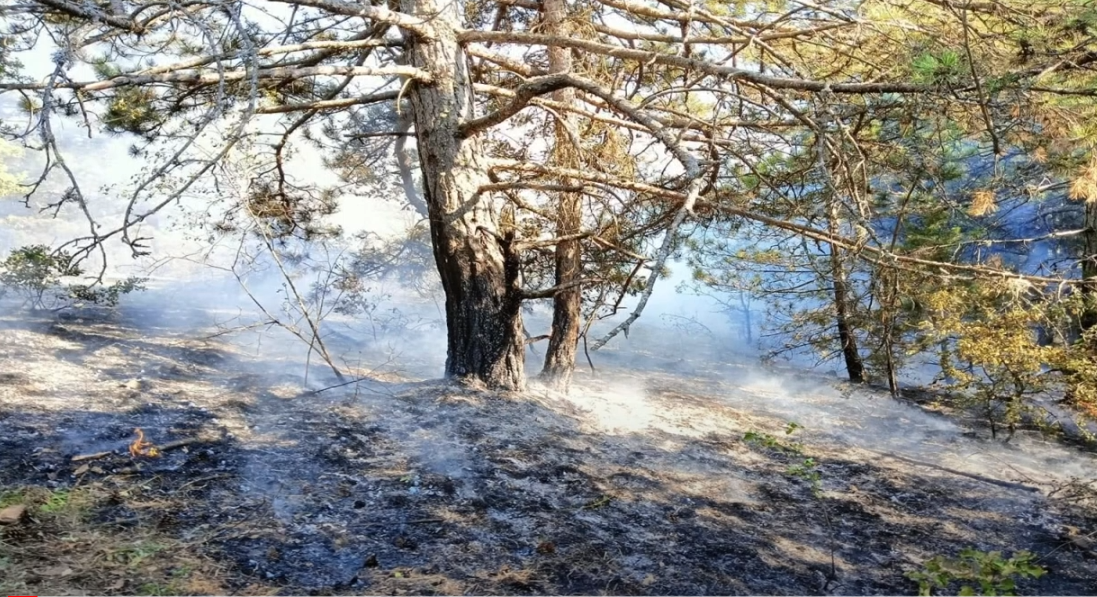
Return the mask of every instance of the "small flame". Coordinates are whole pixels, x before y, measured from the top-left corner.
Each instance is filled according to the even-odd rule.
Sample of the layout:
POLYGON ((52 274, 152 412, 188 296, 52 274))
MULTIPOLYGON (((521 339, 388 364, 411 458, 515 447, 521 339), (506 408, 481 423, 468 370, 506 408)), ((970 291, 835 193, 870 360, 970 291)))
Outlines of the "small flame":
POLYGON ((146 440, 143 431, 139 427, 134 430, 137 435, 136 439, 130 444, 129 449, 131 456, 136 457, 140 456, 155 457, 159 456, 160 452, 152 442, 146 440))

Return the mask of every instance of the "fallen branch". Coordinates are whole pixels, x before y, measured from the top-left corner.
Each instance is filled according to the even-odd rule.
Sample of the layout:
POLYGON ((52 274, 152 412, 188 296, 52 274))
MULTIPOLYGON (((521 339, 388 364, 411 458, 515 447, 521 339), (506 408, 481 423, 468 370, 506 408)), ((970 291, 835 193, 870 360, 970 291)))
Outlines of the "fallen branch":
MULTIPOLYGON (((212 443, 216 440, 211 440, 200 438, 183 438, 183 439, 172 441, 155 447, 161 452, 169 450, 176 449, 198 443, 212 443)), ((69 460, 72 462, 80 462, 108 457, 112 455, 120 455, 120 451, 115 450, 93 453, 81 454, 74 456, 69 460)))
POLYGON ((105 451, 103 452, 92 453, 86 454, 76 455, 71 458, 71 462, 79 462, 96 459, 102 458, 117 453, 114 451, 105 451))
POLYGON ((186 438, 177 440, 157 446, 160 451, 165 451, 179 448, 199 443, 214 443, 210 440, 199 438, 186 438))

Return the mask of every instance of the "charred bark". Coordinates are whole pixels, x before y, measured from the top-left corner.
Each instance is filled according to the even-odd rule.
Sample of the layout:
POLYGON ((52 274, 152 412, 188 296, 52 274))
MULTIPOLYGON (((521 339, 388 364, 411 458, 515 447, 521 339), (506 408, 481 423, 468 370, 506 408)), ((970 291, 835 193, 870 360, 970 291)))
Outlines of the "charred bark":
POLYGON ((513 238, 499 235, 492 202, 479 192, 480 187, 489 183, 486 166, 478 162, 483 153, 476 135, 464 139, 459 133, 460 122, 473 116, 472 90, 465 56, 456 38, 457 5, 434 0, 401 0, 403 11, 431 19, 433 34, 429 37, 406 33, 405 45, 409 63, 432 74, 431 84, 415 84, 407 93, 415 123, 417 142, 435 260, 445 294, 448 342, 445 377, 474 380, 496 389, 521 389, 524 384, 524 340, 520 308, 521 296, 519 263, 511 248, 513 238))
MULTIPOLYGON (((579 240, 566 240, 557 244, 555 251, 555 286, 569 288, 556 293, 553 298, 553 320, 541 377, 549 384, 565 390, 570 384, 575 367, 581 320, 582 288, 576 285, 569 286, 581 277, 581 249, 579 240)), ((564 192, 559 195, 555 217, 555 232, 557 237, 564 238, 578 234, 581 226, 581 197, 578 193, 564 192)), ((580 166, 578 151, 572 144, 569 117, 562 113, 556 116, 554 158, 558 164, 572 169, 580 166)), ((543 0, 542 5, 543 23, 548 33, 554 35, 567 35, 566 19, 567 7, 565 0, 543 0)), ((572 71, 570 48, 550 47, 548 53, 550 74, 566 74, 572 71)), ((574 92, 570 87, 553 92, 553 101, 568 105, 574 101, 574 92)), ((567 186, 569 181, 560 181, 567 186)))

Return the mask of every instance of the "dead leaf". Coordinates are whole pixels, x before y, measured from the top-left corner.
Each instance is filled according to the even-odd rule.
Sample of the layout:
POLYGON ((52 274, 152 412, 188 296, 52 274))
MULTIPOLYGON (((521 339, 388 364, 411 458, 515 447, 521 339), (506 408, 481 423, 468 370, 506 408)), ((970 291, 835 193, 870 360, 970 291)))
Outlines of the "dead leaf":
POLYGON ((106 588, 109 590, 121 590, 125 585, 125 579, 119 579, 106 588))
POLYGON ((0 509, 0 524, 13 524, 19 521, 25 513, 26 507, 21 504, 17 504, 0 509))
POLYGON ((77 468, 73 473, 74 476, 79 476, 84 474, 89 471, 89 467, 87 464, 83 464, 77 468))

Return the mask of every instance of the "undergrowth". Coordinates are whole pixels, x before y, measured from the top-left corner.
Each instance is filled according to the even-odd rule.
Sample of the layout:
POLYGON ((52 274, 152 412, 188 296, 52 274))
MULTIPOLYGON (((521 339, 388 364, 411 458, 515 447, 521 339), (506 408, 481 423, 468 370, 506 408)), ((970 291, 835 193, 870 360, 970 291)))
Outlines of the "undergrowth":
POLYGON ((956 590, 958 595, 1010 596, 1015 595, 1018 581, 1024 579, 1038 579, 1047 571, 1037 564, 1035 555, 1026 551, 1020 551, 1007 558, 999 551, 984 552, 969 548, 961 551, 957 558, 948 558, 939 555, 925 562, 921 570, 909 572, 906 576, 918 583, 920 596, 934 595, 936 591, 947 591, 956 590))
POLYGON ((0 264, 0 295, 10 292, 20 297, 26 308, 59 310, 89 304, 114 307, 124 295, 144 289, 144 279, 133 277, 107 285, 99 284, 66 283, 65 278, 80 277, 85 273, 70 254, 60 251, 53 251, 45 245, 33 245, 14 249, 0 264))
MULTIPOLYGON (((140 486, 112 487, 97 484, 69 489, 48 489, 37 485, 0 490, 0 507, 23 505, 27 510, 21 521, 0 527, 0 577, 7 594, 48 595, 85 594, 107 595, 124 594, 156 595, 239 594, 239 589, 232 590, 226 585, 223 571, 199 552, 203 539, 183 541, 160 528, 163 510, 173 506, 158 501, 140 486), (126 526, 103 520, 111 518, 105 514, 120 505, 148 514, 135 520, 128 520, 126 526)), ((269 593, 270 588, 252 587, 251 594, 269 593)))

